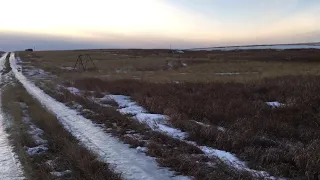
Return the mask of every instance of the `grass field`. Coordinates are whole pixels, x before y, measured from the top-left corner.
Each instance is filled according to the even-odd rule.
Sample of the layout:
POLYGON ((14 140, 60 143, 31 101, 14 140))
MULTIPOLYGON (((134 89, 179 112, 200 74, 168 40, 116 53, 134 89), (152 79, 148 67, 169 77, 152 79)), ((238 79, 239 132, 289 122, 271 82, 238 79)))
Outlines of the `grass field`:
MULTIPOLYGON (((227 168, 222 164, 213 170, 204 165, 208 160, 194 157, 192 154, 201 154, 197 148, 151 131, 141 124, 134 122, 117 112, 112 108, 102 108, 88 100, 88 97, 75 96, 67 92, 60 94, 54 93, 54 85, 59 84, 75 87, 86 92, 94 92, 96 97, 104 93, 118 94, 131 96, 137 103, 153 113, 163 114, 170 117, 170 123, 175 127, 189 134, 188 140, 204 145, 234 153, 241 159, 247 162, 250 168, 266 171, 276 176, 297 179, 316 179, 320 171, 320 123, 319 119, 320 111, 320 83, 320 50, 281 50, 215 51, 186 51, 182 53, 171 54, 166 50, 81 50, 73 51, 19 52, 18 56, 26 63, 25 68, 31 65, 54 75, 40 79, 33 75, 35 81, 60 101, 67 103, 76 102, 99 114, 94 116, 83 114, 100 123, 104 123, 113 134, 134 147, 141 146, 147 146, 149 155, 154 156, 161 165, 171 168, 180 173, 193 176, 199 179, 214 179, 213 176, 222 179, 233 179, 237 177, 237 173, 227 168), (80 69, 72 70, 78 54, 90 54, 97 67, 84 72, 80 69), (133 130, 138 132, 151 143, 145 144, 141 141, 126 138, 125 132, 129 130, 133 130), (266 102, 280 101, 281 106, 276 108, 269 107, 266 102), (113 123, 117 123, 118 127, 112 127, 113 123)), ((253 177, 245 173, 238 173, 238 179, 249 179, 253 177)))
MULTIPOLYGON (((180 53, 172 54, 167 50, 84 50, 82 51, 57 51, 37 52, 33 53, 27 52, 22 52, 18 54, 22 59, 26 59, 42 69, 59 75, 63 79, 69 78, 69 80, 80 77, 96 77, 106 80, 129 79, 143 80, 151 82, 200 82, 223 81, 235 81, 239 82, 286 75, 316 75, 320 74, 320 65, 317 60, 320 54, 320 50, 285 50, 281 51, 273 50, 230 51, 186 51, 182 54, 180 53), (91 70, 84 72, 72 71, 65 69, 66 67, 73 68, 77 59, 79 54, 90 54, 99 70, 91 70)), ((93 67, 89 62, 88 67, 93 67)))

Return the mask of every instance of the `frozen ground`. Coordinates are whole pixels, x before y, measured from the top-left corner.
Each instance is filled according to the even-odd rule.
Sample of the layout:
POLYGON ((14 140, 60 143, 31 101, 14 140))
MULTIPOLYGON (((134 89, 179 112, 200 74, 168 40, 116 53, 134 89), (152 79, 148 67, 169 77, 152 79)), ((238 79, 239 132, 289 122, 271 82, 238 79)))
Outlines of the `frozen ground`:
POLYGON ((63 126, 86 147, 98 155, 102 161, 106 162, 114 166, 116 171, 122 173, 124 179, 144 180, 160 179, 164 180, 175 179, 189 179, 188 177, 180 176, 175 176, 174 173, 165 168, 159 168, 154 158, 148 157, 145 154, 139 153, 134 149, 129 148, 128 145, 122 144, 119 140, 104 132, 102 128, 96 125, 90 120, 85 118, 77 113, 77 111, 71 109, 46 94, 40 89, 32 83, 17 69, 21 68, 17 65, 14 53, 12 53, 10 57, 10 64, 15 77, 20 81, 27 91, 45 107, 49 111, 54 114, 63 126))
MULTIPOLYGON (((23 176, 23 172, 22 172, 20 163, 16 157, 11 146, 10 146, 8 138, 8 134, 5 132, 4 119, 3 113, 1 109, 1 103, 0 106, 0 179, 7 180, 15 180, 24 179, 23 176)), ((0 58, 0 70, 2 70, 6 59, 7 53, 0 58)), ((1 96, 1 92, 0 90, 0 94, 1 96)), ((1 73, 0 76, 1 78, 1 73)))

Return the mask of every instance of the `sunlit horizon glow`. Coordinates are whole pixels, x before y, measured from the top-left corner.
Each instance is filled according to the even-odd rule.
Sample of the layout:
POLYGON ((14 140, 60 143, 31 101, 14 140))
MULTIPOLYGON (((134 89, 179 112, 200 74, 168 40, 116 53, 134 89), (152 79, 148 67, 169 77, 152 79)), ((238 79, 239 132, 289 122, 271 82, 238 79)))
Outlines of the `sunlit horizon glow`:
POLYGON ((65 39, 87 41, 91 43, 105 44, 116 43, 120 46, 145 47, 155 46, 155 48, 167 46, 171 43, 179 47, 250 44, 286 43, 320 41, 320 2, 313 0, 263 0, 259 1, 251 0, 236 1, 232 0, 201 0, 197 1, 181 0, 82 0, 57 0, 53 1, 33 0, 9 0, 1 3, 2 8, 0 12, 0 33, 18 34, 65 39))

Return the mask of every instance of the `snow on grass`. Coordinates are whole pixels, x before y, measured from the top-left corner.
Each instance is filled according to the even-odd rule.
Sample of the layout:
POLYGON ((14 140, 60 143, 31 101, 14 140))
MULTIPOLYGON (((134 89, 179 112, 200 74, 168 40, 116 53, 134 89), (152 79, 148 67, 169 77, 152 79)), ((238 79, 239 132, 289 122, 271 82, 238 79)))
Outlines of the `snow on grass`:
POLYGON ((54 171, 56 172, 51 172, 50 171, 51 175, 58 177, 63 177, 72 173, 72 171, 70 170, 66 170, 61 172, 54 171))
POLYGON ((266 102, 266 104, 270 106, 272 108, 278 108, 283 105, 279 102, 275 101, 276 102, 266 102))
POLYGON ((222 132, 225 132, 226 130, 224 127, 218 126, 217 129, 222 132))
POLYGON ((41 138, 41 136, 43 136, 44 131, 36 126, 34 123, 32 123, 28 114, 27 108, 28 108, 27 104, 23 103, 20 103, 20 106, 22 110, 23 118, 23 122, 27 125, 29 126, 28 134, 31 136, 37 146, 33 147, 25 147, 28 155, 31 156, 39 155, 44 153, 47 152, 48 148, 47 141, 41 138))
POLYGON ((34 66, 30 66, 27 68, 21 68, 25 75, 28 75, 26 76, 31 77, 35 79, 45 79, 57 77, 41 69, 35 68, 34 66))
POLYGON ((215 75, 224 76, 241 75, 243 75, 256 74, 260 72, 219 72, 217 73, 214 73, 215 75))
MULTIPOLYGON (((60 67, 60 69, 64 70, 68 70, 69 71, 74 70, 74 67, 70 67, 64 66, 65 67, 60 67)), ((76 67, 75 69, 77 69, 76 67)))
POLYGON ((43 132, 44 133, 42 129, 38 128, 35 124, 30 121, 30 118, 27 111, 27 104, 23 103, 20 103, 20 106, 22 110, 23 116, 23 122, 27 125, 29 126, 28 134, 32 136, 32 138, 37 145, 42 145, 47 143, 48 142, 40 137, 43 136, 43 132))
MULTIPOLYGON (((120 105, 118 111, 123 114, 128 114, 132 115, 132 118, 138 120, 138 121, 147 125, 152 129, 163 133, 168 135, 172 137, 193 145, 197 147, 202 150, 205 155, 209 157, 216 157, 232 167, 236 169, 251 172, 253 175, 266 177, 268 179, 275 179, 271 176, 266 172, 253 170, 247 167, 245 163, 239 159, 232 153, 216 149, 206 146, 200 146, 195 142, 186 140, 188 135, 180 130, 170 126, 169 121, 168 123, 169 117, 164 115, 156 114, 145 113, 148 112, 142 107, 138 105, 133 100, 132 102, 131 97, 127 96, 119 95, 106 95, 102 98, 111 98, 120 105), (129 109, 139 109, 139 111, 130 111, 132 110, 126 111, 129 109)), ((224 131, 226 130, 222 127, 218 127, 219 130, 224 131)))
MULTIPOLYGON (((3 113, 1 108, 1 102, 0 104, 0 155, 0 179, 7 180, 20 180, 25 179, 23 176, 23 171, 22 173, 21 165, 13 151, 13 149, 10 145, 8 138, 8 134, 5 132, 5 128, 4 121, 5 121, 3 113)), ((4 67, 5 61, 8 54, 7 52, 0 57, 0 69, 2 70, 4 67)), ((2 79, 1 74, 0 72, 0 79, 2 79)), ((0 92, 0 98, 1 96, 1 90, 0 92)))
MULTIPOLYGON (((193 120, 192 121, 201 126, 206 127, 212 127, 212 125, 207 124, 193 120)), ((225 132, 227 130, 223 127, 219 126, 215 127, 218 128, 216 129, 222 132, 225 132)))
POLYGON ((19 72, 14 53, 12 53, 10 57, 10 65, 15 76, 22 84, 28 92, 36 99, 50 112, 55 115, 64 128, 68 130, 71 134, 79 140, 83 146, 90 150, 94 153, 97 154, 101 161, 108 163, 114 167, 115 171, 122 173, 123 179, 138 180, 145 180, 149 179, 152 180, 160 179, 164 180, 175 179, 189 179, 189 177, 181 176, 175 176, 174 173, 166 168, 160 168, 153 157, 148 157, 142 153, 138 153, 137 150, 131 148, 127 145, 122 143, 110 134, 105 133, 104 129, 95 125, 92 121, 78 114, 78 112, 69 108, 62 103, 58 102, 29 81, 21 72, 19 72))
POLYGON ((237 72, 225 72, 223 73, 214 73, 217 75, 222 75, 220 76, 227 75, 239 75, 243 73, 237 72))
POLYGON ((136 149, 137 151, 143 153, 145 153, 149 150, 145 147, 142 147, 138 146, 136 149))
POLYGON ((236 168, 237 169, 242 170, 246 167, 245 163, 240 160, 234 155, 228 152, 211 148, 206 146, 198 146, 207 156, 212 157, 217 157, 225 162, 226 162, 231 166, 236 168))
POLYGON ((107 95, 102 98, 103 99, 111 99, 115 101, 119 106, 118 110, 121 114, 130 115, 135 119, 142 123, 147 124, 152 130, 161 132, 176 138, 183 139, 187 138, 186 137, 186 133, 178 129, 172 128, 168 122, 168 117, 164 115, 158 114, 147 113, 147 110, 133 102, 129 96, 117 95, 107 95))
POLYGON ((45 145, 37 145, 39 146, 31 147, 26 147, 27 150, 26 151, 29 156, 41 155, 42 154, 48 151, 48 147, 45 145))
POLYGON ((203 122, 197 122, 199 121, 191 120, 194 122, 199 125, 206 127, 210 127, 210 125, 202 123, 203 122))
POLYGON ((100 99, 103 100, 113 100, 118 104, 121 109, 119 111, 123 114, 130 114, 135 115, 139 113, 142 113, 147 112, 144 108, 138 105, 134 102, 129 99, 131 98, 127 96, 117 95, 107 95, 100 99))
POLYGON ((79 95, 81 95, 81 91, 79 89, 72 87, 67 87, 66 89, 71 93, 75 95, 81 96, 79 95))

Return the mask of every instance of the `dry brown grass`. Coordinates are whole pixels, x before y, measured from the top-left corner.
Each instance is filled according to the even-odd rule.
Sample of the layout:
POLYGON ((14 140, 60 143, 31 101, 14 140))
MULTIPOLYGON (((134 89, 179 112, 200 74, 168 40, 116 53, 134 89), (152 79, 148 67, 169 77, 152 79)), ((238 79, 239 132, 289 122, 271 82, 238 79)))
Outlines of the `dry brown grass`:
POLYGON ((187 51, 183 54, 174 55, 167 53, 169 50, 83 50, 81 51, 54 51, 32 52, 18 52, 19 56, 25 61, 30 61, 36 66, 58 75, 62 79, 72 79, 82 77, 96 77, 107 80, 130 79, 146 80, 152 82, 201 82, 224 81, 236 81, 240 82, 259 79, 266 77, 272 77, 284 75, 296 75, 319 74, 320 65, 319 58, 320 50, 286 50, 282 51, 272 50, 230 51, 213 51, 209 52, 205 51, 201 51, 195 52, 191 51, 187 51), (96 71, 88 71, 83 73, 60 69, 64 66, 70 67, 74 66, 78 54, 84 54, 89 53, 100 70, 96 71), (224 75, 216 73, 231 73, 241 73, 239 74, 224 75), (187 68, 183 66, 183 63, 187 64, 187 68), (169 62, 173 67, 170 69, 169 62))
POLYGON ((83 79, 74 82, 74 86, 81 89, 105 91, 115 94, 131 95, 138 103, 152 112, 169 115, 173 125, 188 132, 191 139, 201 144, 207 145, 235 153, 243 159, 249 161, 250 167, 266 170, 280 176, 303 179, 308 178, 319 172, 320 149, 318 144, 320 140, 318 111, 320 106, 320 101, 318 93, 320 89, 318 82, 320 78, 316 76, 289 76, 244 84, 238 83, 207 83, 159 84, 127 80, 113 82, 109 81, 104 82, 98 79, 83 79), (277 109, 269 108, 264 102, 276 100, 287 105, 277 109), (203 127, 190 120, 194 120, 212 125, 209 127, 203 127), (218 125, 226 128, 227 132, 222 132, 217 129, 218 125))

